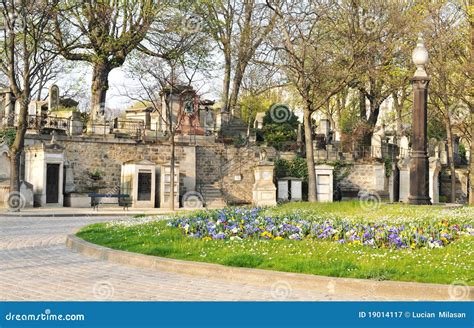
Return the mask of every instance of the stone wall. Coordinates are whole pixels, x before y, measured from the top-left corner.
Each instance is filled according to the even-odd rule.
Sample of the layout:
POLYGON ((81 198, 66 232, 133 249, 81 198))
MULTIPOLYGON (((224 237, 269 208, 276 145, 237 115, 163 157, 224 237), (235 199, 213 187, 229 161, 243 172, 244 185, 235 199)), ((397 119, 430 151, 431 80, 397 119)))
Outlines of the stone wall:
MULTIPOLYGON (((227 202, 232 204, 241 203, 252 203, 252 188, 255 181, 254 176, 254 168, 257 164, 259 160, 259 149, 255 147, 245 148, 238 148, 233 146, 216 143, 196 147, 196 169, 197 183, 200 185, 212 185, 217 189, 222 190, 224 198, 227 202)), ((269 159, 273 159, 277 156, 274 148, 265 148, 269 159)))
MULTIPOLYGON (((169 163, 171 156, 170 146, 165 144, 142 144, 131 141, 122 141, 118 139, 98 139, 82 137, 57 137, 57 142, 65 147, 66 169, 67 192, 85 193, 95 191, 102 193, 110 192, 118 193, 120 184, 122 163, 132 160, 149 160, 159 165, 169 163), (90 177, 90 173, 99 171, 103 174, 99 180, 95 180, 90 177)), ((196 162, 194 146, 182 145, 176 145, 176 158, 180 166, 180 193, 195 189, 195 168, 196 162)), ((30 138, 27 144, 33 144, 41 142, 40 138, 30 138)))
MULTIPOLYGON (((55 141, 65 147, 65 183, 64 190, 68 193, 88 193, 94 191, 102 193, 118 193, 120 189, 121 169, 123 163, 132 160, 148 160, 160 165, 170 162, 170 145, 162 143, 146 144, 124 139, 83 137, 75 137, 57 136, 55 141), (103 174, 99 180, 92 179, 91 173, 99 170, 103 174)), ((259 160, 259 147, 241 148, 207 140, 202 140, 193 144, 180 142, 176 146, 176 155, 180 170, 180 194, 190 191, 199 190, 202 185, 211 185, 222 192, 224 199, 230 203, 252 203, 252 189, 254 182, 254 168, 259 160)), ((51 136, 33 136, 29 135, 27 140, 26 145, 32 145, 42 142, 50 142, 51 136)), ((278 156, 273 148, 265 148, 269 159, 274 159, 278 156)))
MULTIPOLYGON (((468 191, 468 169, 464 168, 457 168, 455 172, 456 172, 456 202, 461 203, 466 203, 467 199, 468 191)), ((451 189, 451 174, 449 168, 445 168, 441 173, 440 178, 440 196, 446 196, 448 202, 450 201, 451 189)))
POLYGON ((357 190, 376 191, 380 193, 384 193, 388 192, 388 179, 385 174, 385 169, 383 163, 379 163, 363 164, 356 163, 351 166, 349 175, 341 180, 339 184, 342 189, 351 190, 357 190))

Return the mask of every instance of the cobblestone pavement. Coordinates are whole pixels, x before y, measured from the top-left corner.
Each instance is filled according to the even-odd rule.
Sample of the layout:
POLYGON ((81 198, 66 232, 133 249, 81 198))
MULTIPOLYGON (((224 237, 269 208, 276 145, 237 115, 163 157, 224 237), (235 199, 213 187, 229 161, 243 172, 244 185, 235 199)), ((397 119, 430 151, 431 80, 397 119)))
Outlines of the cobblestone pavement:
MULTIPOLYGON (((60 218, 48 217, 20 218, 0 216, 0 300, 58 301, 69 300, 155 300, 193 301, 200 300, 204 301, 257 300, 327 300, 336 299, 330 289, 319 292, 293 289, 285 282, 264 288, 253 284, 231 283, 215 278, 194 277, 189 275, 134 268, 93 259, 71 251, 65 245, 66 235, 84 225, 115 219, 100 217, 64 217, 60 218)), ((350 299, 350 295, 338 295, 337 299, 350 299)))

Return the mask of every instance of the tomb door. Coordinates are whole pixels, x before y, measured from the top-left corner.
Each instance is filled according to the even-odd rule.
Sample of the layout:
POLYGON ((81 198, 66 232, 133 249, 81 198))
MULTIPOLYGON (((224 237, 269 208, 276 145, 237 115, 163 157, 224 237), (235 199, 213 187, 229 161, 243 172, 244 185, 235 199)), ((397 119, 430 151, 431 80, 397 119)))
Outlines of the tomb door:
POLYGON ((59 182, 60 164, 47 164, 46 185, 46 203, 58 203, 59 201, 59 182))
POLYGON ((151 199, 152 185, 152 173, 150 172, 139 172, 138 175, 138 193, 137 200, 140 201, 150 201, 151 199))

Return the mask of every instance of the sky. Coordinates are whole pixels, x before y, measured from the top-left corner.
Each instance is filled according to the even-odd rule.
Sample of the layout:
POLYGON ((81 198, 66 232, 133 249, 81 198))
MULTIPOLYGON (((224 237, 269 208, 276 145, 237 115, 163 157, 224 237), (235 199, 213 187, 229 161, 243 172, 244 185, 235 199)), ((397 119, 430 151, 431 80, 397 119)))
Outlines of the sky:
MULTIPOLYGON (((134 102, 128 94, 136 94, 141 88, 139 82, 132 78, 127 71, 127 66, 126 64, 120 68, 115 68, 109 75, 109 88, 106 100, 106 107, 114 109, 123 110, 131 106, 134 102)), ((72 85, 83 90, 82 94, 86 95, 90 99, 90 92, 92 76, 92 67, 86 63, 74 62, 74 69, 59 76, 54 83, 58 85, 60 89, 60 94, 64 96, 64 91, 71 88, 72 85)), ((211 79, 205 78, 201 76, 197 76, 196 80, 201 81, 192 85, 203 98, 218 101, 222 86, 222 79, 220 70, 216 69, 211 79)), ((84 96, 74 100, 80 101, 80 109, 89 101, 84 96)))

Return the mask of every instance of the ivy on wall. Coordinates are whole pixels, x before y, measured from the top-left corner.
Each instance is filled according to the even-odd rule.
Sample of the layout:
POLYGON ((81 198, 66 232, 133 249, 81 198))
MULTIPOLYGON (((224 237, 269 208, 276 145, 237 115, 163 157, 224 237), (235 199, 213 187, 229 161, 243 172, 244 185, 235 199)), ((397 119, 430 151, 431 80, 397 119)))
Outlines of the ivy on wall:
POLYGON ((279 159, 275 161, 275 174, 276 178, 292 177, 304 179, 302 180, 307 183, 308 176, 307 165, 305 159, 301 157, 297 157, 292 160, 279 159))
POLYGON ((14 129, 0 129, 0 143, 1 143, 6 140, 6 144, 10 147, 11 147, 14 141, 16 134, 16 130, 14 129))

